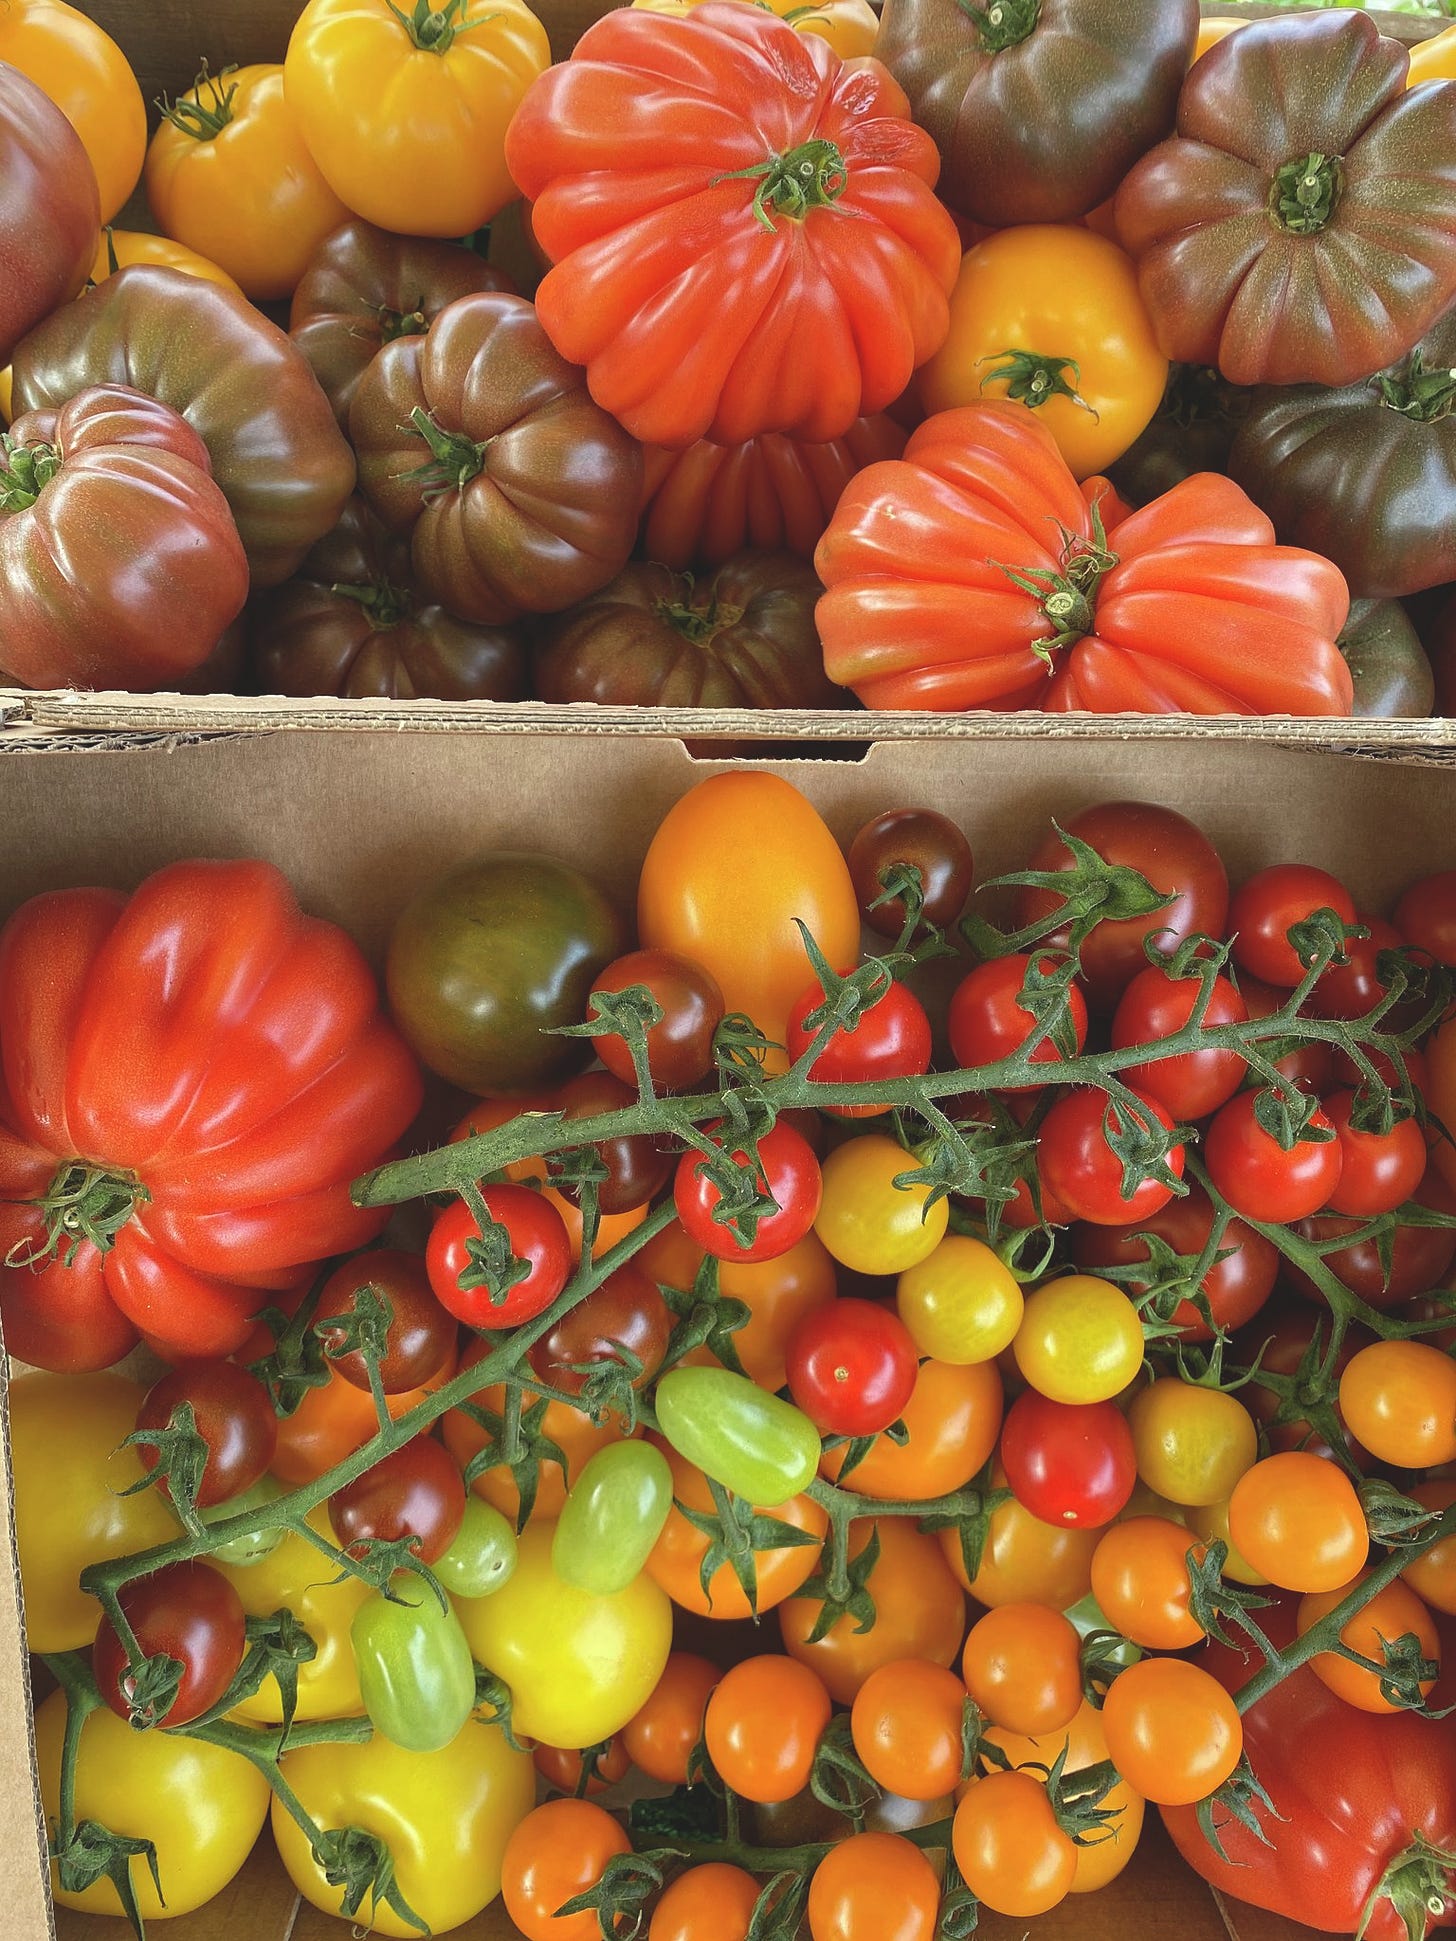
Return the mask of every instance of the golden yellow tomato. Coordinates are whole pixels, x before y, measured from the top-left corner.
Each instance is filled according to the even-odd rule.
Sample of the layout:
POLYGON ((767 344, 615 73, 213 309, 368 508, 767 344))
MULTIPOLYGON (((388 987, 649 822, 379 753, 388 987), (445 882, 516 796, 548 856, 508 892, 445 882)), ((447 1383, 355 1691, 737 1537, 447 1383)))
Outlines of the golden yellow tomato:
POLYGON ((1427 81, 1456 79, 1456 26, 1452 26, 1413 47, 1410 53, 1410 63, 1407 86, 1412 87, 1427 81))
POLYGON ((152 265, 176 270, 235 290, 239 288, 234 278, 215 263, 171 238, 147 232, 108 228, 103 231, 91 272, 91 281, 97 284, 120 269, 137 264, 152 265))
POLYGON ((140 176, 146 145, 146 111, 141 92, 125 56, 108 34, 84 13, 60 0, 0 0, 0 60, 26 74, 65 114, 79 136, 97 177, 102 224, 110 221, 130 196, 140 176))
MULTIPOLYGON (((361 1715, 364 1709, 350 1636, 354 1615, 371 1591, 355 1576, 332 1582, 339 1574, 318 1550, 290 1531, 274 1551, 257 1563, 246 1567, 219 1565, 237 1589, 248 1616, 267 1616, 282 1608, 288 1609, 315 1641, 316 1657, 299 1668, 297 1717, 302 1721, 361 1715)), ((269 1676, 256 1693, 236 1706, 233 1717, 260 1723, 281 1724, 281 1698, 275 1678, 269 1676)), ((326 1506, 311 1511, 308 1521, 325 1538, 333 1542, 326 1506)))
MULTIPOLYGON (((798 32, 824 39, 843 60, 868 56, 873 50, 879 23, 877 14, 866 0, 822 0, 822 4, 814 4, 814 0, 745 0, 785 18, 798 32)), ((634 7, 678 18, 687 17, 702 0, 630 0, 634 7)))

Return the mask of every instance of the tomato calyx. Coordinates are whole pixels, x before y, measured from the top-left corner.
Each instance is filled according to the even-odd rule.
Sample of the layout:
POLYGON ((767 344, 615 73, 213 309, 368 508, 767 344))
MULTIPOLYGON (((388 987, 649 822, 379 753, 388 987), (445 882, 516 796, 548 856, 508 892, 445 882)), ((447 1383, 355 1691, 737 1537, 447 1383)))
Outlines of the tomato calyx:
POLYGON ((796 1599, 819 1602, 820 1610, 805 1642, 817 1645, 842 1619, 852 1618, 857 1636, 872 1630, 877 1618, 877 1607, 867 1584, 882 1554, 879 1532, 877 1525, 858 1555, 850 1559, 836 1538, 829 1544, 830 1567, 811 1576, 796 1594, 796 1599))
POLYGON ((1022 888, 1047 891, 1058 900, 1050 912, 1013 932, 1004 932, 971 911, 960 920, 961 936, 983 960, 1023 952, 1067 929, 1067 948, 1074 959, 1094 927, 1105 921, 1116 922, 1155 914, 1177 900, 1173 894, 1157 891, 1139 872, 1129 866, 1109 863, 1091 845, 1053 821, 1053 829, 1074 861, 1069 869, 1020 871, 1006 874, 982 884, 982 891, 1022 888))
POLYGON ((681 575, 682 597, 655 601, 655 614, 694 644, 710 643, 717 634, 738 624, 744 612, 742 607, 719 604, 716 591, 711 592, 706 606, 695 603, 693 575, 681 575))
POLYGON ((70 1267, 83 1243, 93 1245, 100 1254, 106 1254, 139 1206, 150 1202, 150 1192, 135 1175, 75 1160, 62 1163, 44 1194, 35 1204, 45 1224, 44 1241, 20 1241, 5 1257, 7 1267, 34 1266, 51 1257, 70 1267))
POLYGON ((846 1711, 833 1718, 821 1737, 814 1756, 809 1782, 812 1795, 821 1805, 848 1818, 857 1833, 863 1830, 866 1811, 879 1799, 880 1790, 854 1749, 850 1716, 846 1711))
POLYGON ((484 468, 488 440, 478 443, 461 434, 447 431, 422 407, 416 407, 410 414, 409 423, 429 448, 431 456, 427 462, 402 476, 408 480, 419 480, 423 485, 427 504, 450 493, 462 491, 484 468))
POLYGON ((1436 1847, 1417 1832, 1411 1844, 1391 1861, 1367 1899, 1356 1934, 1356 1941, 1362 1940, 1379 1905, 1388 1902, 1404 1925, 1410 1941, 1422 1941, 1429 1924, 1447 1912, 1456 1894, 1456 1850, 1436 1847))
POLYGON ((1196 1806, 1197 1824, 1217 1857, 1226 1862, 1228 1858, 1220 1838, 1220 1830, 1233 1821, 1243 1827, 1266 1846, 1271 1844, 1260 1818, 1260 1812, 1279 1822, 1284 1819, 1244 1755, 1227 1781, 1196 1806), (1225 1817, 1220 1821, 1215 1821, 1214 1808, 1221 1808, 1225 1817))
POLYGON ((467 1237, 464 1244, 467 1262, 458 1275, 458 1282, 463 1293, 484 1287, 493 1306, 502 1306, 512 1289, 531 1277, 532 1264, 515 1253, 509 1227, 494 1218, 479 1190, 466 1190, 462 1194, 479 1231, 467 1237))
POLYGON ((663 1848, 641 1852, 630 1851, 613 1855, 595 1884, 554 1909, 556 1919, 594 1913, 603 1934, 637 1935, 643 1933, 646 1907, 665 1887, 669 1869, 687 1856, 683 1849, 663 1848))
POLYGON ((155 103, 163 117, 183 134, 199 142, 213 140, 234 119, 232 103, 237 91, 237 83, 224 87, 227 78, 237 72, 237 63, 230 64, 214 77, 204 59, 189 96, 185 96, 170 104, 163 95, 155 103))
POLYGON ((458 1404, 459 1411, 483 1430, 488 1440, 464 1467, 463 1480, 467 1490, 489 1469, 503 1467, 509 1471, 520 1499, 516 1530, 523 1529, 535 1506, 543 1464, 554 1462, 565 1479, 568 1467, 563 1449, 542 1429, 550 1398, 542 1396, 523 1408, 520 1387, 508 1387, 504 1415, 473 1401, 458 1404))
POLYGON ((1422 349, 1417 346, 1398 374, 1380 373, 1370 380, 1372 388, 1379 389, 1381 404, 1419 422, 1432 423, 1443 421, 1456 407, 1456 369, 1426 370, 1422 349))
POLYGON ((1396 1486, 1381 1478, 1364 1478, 1357 1485, 1357 1491, 1372 1537, 1378 1542, 1389 1547, 1421 1544, 1425 1533, 1440 1519, 1440 1513, 1404 1495, 1396 1486))
POLYGON ((1044 354, 1023 349, 1009 348, 980 358, 977 363, 993 366, 980 381, 981 390, 991 383, 1004 383, 1006 398, 1035 409, 1058 397, 1065 398, 1097 420, 1100 415, 1080 393, 1080 365, 1075 358, 1044 354))
POLYGON ((773 234, 776 215, 802 222, 812 209, 831 205, 846 191, 849 176, 841 151, 835 143, 818 136, 780 154, 739 170, 727 171, 712 178, 709 186, 737 178, 757 181, 751 204, 756 221, 773 234))
POLYGON ((7 435, 0 435, 0 514, 11 514, 25 511, 33 506, 46 486, 61 468, 62 455, 58 447, 46 444, 27 446, 19 445, 7 435))
POLYGON ((659 1369, 670 1369, 699 1347, 706 1347, 713 1359, 737 1375, 745 1373, 733 1336, 752 1318, 747 1303, 721 1294, 719 1284, 720 1261, 711 1254, 705 1255, 690 1290, 679 1289, 657 1282, 658 1290, 675 1321, 659 1369))
POLYGON ((399 338, 424 334, 428 326, 429 317, 422 307, 403 312, 380 305, 377 315, 382 342, 387 344, 399 338))
POLYGON ((209 1455, 208 1443, 198 1431, 194 1406, 189 1402, 181 1402, 173 1409, 163 1429, 139 1429, 124 1439, 121 1448, 137 1447, 153 1453, 142 1457, 147 1466, 145 1474, 119 1494, 131 1495, 152 1487, 162 1488, 184 1525, 195 1533, 202 1528, 196 1503, 209 1455))
POLYGON ((413 607, 413 599, 408 590, 395 587, 384 581, 359 584, 333 583, 328 589, 332 594, 355 602, 364 609, 373 628, 378 631, 387 630, 409 616, 413 607))
POLYGON ((1017 586, 1039 601, 1042 613, 1053 632, 1030 643, 1032 652, 1050 668, 1055 652, 1069 647, 1094 630, 1097 593, 1103 579, 1119 564, 1119 556, 1109 549, 1099 505, 1091 506, 1092 536, 1088 538, 1062 526, 1063 547, 1059 571, 1048 568, 1019 569, 997 562, 1000 570, 1017 586))
POLYGON ((339 1911, 348 1919, 359 1914, 367 1896, 372 1913, 387 1906, 399 1919, 426 1935, 430 1928, 411 1908, 397 1882, 393 1858, 383 1840, 359 1826, 323 1831, 312 1851, 328 1885, 344 1889, 339 1911))
POLYGON ((413 12, 407 13, 392 0, 386 0, 389 9, 407 33, 416 48, 440 55, 447 54, 457 36, 482 23, 490 16, 468 17, 469 0, 447 0, 437 12, 431 9, 430 0, 417 0, 413 12))
POLYGON ((1276 170, 1271 181, 1268 199, 1269 214, 1277 228, 1296 235, 1310 235, 1322 231, 1331 221, 1343 187, 1343 162, 1341 157, 1312 152, 1303 157, 1293 159, 1276 170))
POLYGON ((1047 1798, 1059 1828, 1079 1847, 1095 1845, 1102 1839, 1116 1837, 1115 1830, 1123 1809, 1101 1804, 1119 1781, 1116 1773, 1099 1766, 1083 1767, 1068 1775, 1065 1769, 1071 1746, 1066 1744, 1050 1766, 1037 1762, 1027 1762, 1031 1770, 1045 1773, 1047 1798))
POLYGON ((755 1558, 757 1554, 816 1544, 821 1540, 811 1532, 755 1510, 710 1477, 708 1485, 714 1506, 713 1512, 701 1512, 679 1503, 680 1514, 709 1542, 699 1567, 699 1582, 711 1612, 711 1581, 725 1563, 730 1566, 753 1615, 758 1616, 758 1590, 755 1558))
POLYGON ((136 1934, 142 1932, 142 1921, 131 1864, 138 1858, 146 1860, 159 1900, 162 1892, 156 1847, 151 1840, 117 1834, 94 1820, 84 1820, 73 1826, 68 1837, 61 1838, 51 1852, 58 1885, 65 1893, 82 1894, 103 1878, 111 1881, 124 1913, 136 1934))
POLYGON ((956 0, 975 25, 982 51, 994 55, 1020 43, 1031 34, 1038 22, 1040 11, 1040 0, 994 0, 990 6, 974 6, 967 0, 956 0))

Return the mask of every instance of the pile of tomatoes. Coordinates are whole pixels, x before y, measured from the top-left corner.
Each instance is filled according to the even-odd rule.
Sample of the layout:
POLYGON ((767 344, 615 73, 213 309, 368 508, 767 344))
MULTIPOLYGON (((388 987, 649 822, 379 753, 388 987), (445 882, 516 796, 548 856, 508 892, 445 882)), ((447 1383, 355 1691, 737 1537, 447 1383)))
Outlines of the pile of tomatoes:
POLYGON ((868 821, 846 850, 789 782, 748 771, 713 776, 667 811, 642 862, 635 924, 575 866, 528 851, 490 851, 419 889, 389 939, 386 1014, 355 948, 260 864, 172 865, 128 897, 68 890, 23 905, 0 934, 5 1336, 38 1367, 11 1384, 17 1531, 30 1645, 60 1688, 40 1704, 36 1738, 60 1901, 99 1912, 184 1913, 227 1885, 269 1817, 284 1866, 310 1901, 391 1934, 448 1931, 497 1896, 527 1941, 746 1941, 749 1935, 933 1941, 984 1908, 1027 1919, 1122 1872, 1152 1802, 1192 1864, 1231 1893, 1353 1933, 1368 1899, 1381 1937, 1451 1916, 1456 1760, 1441 1714, 1456 1604, 1456 1336, 1447 1282, 1456 1244, 1448 1122, 1456 1111, 1456 880, 1432 876, 1371 914, 1325 869, 1276 861, 1234 888, 1204 833, 1155 803, 1105 803, 1025 838, 1027 869, 979 888, 965 836, 938 811, 897 807, 868 821), (148 1385, 111 1368, 138 1338, 165 1366, 148 1385), (1300 1854, 1326 1853, 1315 1904, 1300 1854))
POLYGON ((546 26, 522 0, 479 14, 464 0, 306 0, 280 61, 202 72, 148 119, 123 51, 65 0, 11 0, 0 28, 0 401, 12 423, 0 455, 0 672, 19 685, 745 707, 1428 715, 1449 701, 1456 636, 1456 452, 1450 371, 1456 363, 1456 39, 1448 30, 1412 53, 1357 10, 1201 21, 1197 0, 888 1, 640 0, 604 13, 554 66, 546 26), (85 573, 50 570, 84 548, 85 573))

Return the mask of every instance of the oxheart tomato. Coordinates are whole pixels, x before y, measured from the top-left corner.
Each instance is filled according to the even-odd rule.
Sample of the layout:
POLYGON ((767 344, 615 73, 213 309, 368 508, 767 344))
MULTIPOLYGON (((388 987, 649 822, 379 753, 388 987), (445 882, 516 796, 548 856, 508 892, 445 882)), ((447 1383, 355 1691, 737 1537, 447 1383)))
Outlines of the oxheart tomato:
POLYGON ((241 1346, 268 1290, 297 1287, 319 1260, 362 1244, 381 1229, 386 1211, 355 1207, 348 1183, 387 1152, 416 1114, 423 1090, 414 1057, 380 1013, 376 983, 359 949, 338 927, 303 915, 281 873, 265 862, 182 862, 158 871, 129 898, 101 889, 51 892, 23 904, 0 933, 0 1042, 5 1067, 0 1142, 0 1240, 11 1262, 0 1279, 0 1307, 11 1352, 51 1354, 46 1325, 54 1287, 65 1309, 119 1310, 137 1331, 177 1356, 225 1354, 241 1346))
POLYGON ((939 413, 913 433, 902 460, 870 465, 850 483, 814 556, 826 592, 817 614, 828 673, 873 708, 1040 708, 1051 711, 1348 715, 1354 698, 1350 672, 1335 642, 1348 614, 1349 592, 1337 568, 1313 554, 1275 545, 1273 524, 1231 480, 1199 473, 1109 528, 1079 488, 1047 427, 1020 405, 994 400, 939 413))
POLYGON ((171 688, 207 660, 248 596, 248 564, 228 503, 212 476, 208 451, 196 432, 171 408, 122 385, 99 385, 78 393, 59 409, 24 412, 0 441, 0 667, 23 686, 38 687, 171 688))
POLYGON ((589 394, 583 374, 554 349, 531 303, 502 291, 482 291, 451 302, 422 336, 399 336, 380 351, 359 383, 350 408, 349 433, 359 459, 360 488, 390 530, 410 534, 413 571, 421 590, 462 619, 497 625, 525 611, 554 612, 598 590, 624 566, 635 538, 642 461, 639 446, 589 394))
MULTIPOLYGON (((1380 1716, 1356 1710, 1337 1697, 1305 1666, 1284 1678, 1244 1714, 1244 1746, 1251 1765, 1273 1801, 1274 1813, 1259 1813, 1262 1839, 1216 1807, 1213 1820, 1227 1859, 1221 1859, 1202 1831, 1194 1806, 1164 1807, 1164 1824, 1182 1854, 1201 1876, 1229 1896, 1338 1934, 1363 1930, 1371 1941, 1399 1941, 1451 1922, 1453 1886, 1449 1865, 1429 1858, 1403 1877, 1399 1895, 1383 1884, 1391 1868, 1422 1841, 1442 1853, 1456 1848, 1456 1738, 1440 1723, 1410 1715, 1380 1716)), ((1214 1644, 1200 1661, 1231 1692, 1246 1682, 1250 1666, 1240 1652, 1214 1644)), ((1274 1643, 1283 1646, 1294 1640, 1295 1606, 1287 1601, 1260 1615, 1274 1643)))
MULTIPOLYGON (((871 54, 879 23, 878 16, 867 0, 828 0, 808 11, 794 0, 773 0, 771 10, 794 26, 796 31, 822 37, 842 58, 850 59, 871 54)), ((660 14, 681 16, 692 12, 702 0, 632 0, 632 4, 660 14)), ((759 4, 759 0, 746 0, 746 4, 759 4)))
POLYGON ((1216 365, 1234 383, 1346 385, 1402 357, 1456 295, 1456 238, 1440 218, 1456 187, 1456 88, 1446 83, 1406 91, 1408 53, 1364 15, 1329 11, 1316 20, 1261 20, 1222 41, 1196 63, 1179 96, 1177 131, 1132 168, 1118 192, 1115 213, 1119 236, 1138 263, 1140 284, 1165 353, 1182 361, 1216 365))
POLYGON ((97 181, 79 135, 44 90, 19 69, 0 59, 0 181, 5 185, 0 204, 0 362, 5 361, 26 332, 82 291, 96 246, 99 224, 97 181))
POLYGON ((257 588, 277 584, 295 570, 311 546, 336 523, 355 481, 354 459, 304 358, 283 334, 235 291, 178 270, 139 263, 108 277, 74 304, 63 305, 18 347, 13 364, 14 411, 64 405, 76 392, 98 383, 120 383, 157 398, 185 417, 209 450, 214 478, 231 506, 257 588))
POLYGON ((905 95, 880 65, 844 64, 822 39, 798 34, 769 10, 710 3, 677 20, 621 8, 587 29, 570 57, 533 85, 507 133, 507 164, 532 206, 532 229, 553 264, 537 293, 542 321, 561 354, 587 367, 593 396, 645 442, 681 448, 706 435, 728 446, 776 430, 817 442, 844 437, 857 418, 887 408, 947 332, 947 296, 960 260, 954 223, 932 194, 939 166, 931 139, 909 121, 905 95))

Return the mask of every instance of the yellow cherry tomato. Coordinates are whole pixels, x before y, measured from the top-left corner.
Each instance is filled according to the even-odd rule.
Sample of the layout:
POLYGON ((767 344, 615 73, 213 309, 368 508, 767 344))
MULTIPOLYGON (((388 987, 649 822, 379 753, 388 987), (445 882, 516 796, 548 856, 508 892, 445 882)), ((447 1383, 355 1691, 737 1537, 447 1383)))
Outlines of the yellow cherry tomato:
POLYGON ((1407 86, 1412 87, 1428 81, 1456 79, 1456 26, 1451 26, 1411 48, 1407 86))
MULTIPOLYGON (((1085 1699, 1071 1722, 1061 1729, 1034 1736, 1013 1733, 997 1728, 986 1728, 983 1739, 1003 1752, 1015 1766, 1029 1769, 1041 1780, 1065 1750, 1067 1775, 1099 1763, 1109 1756, 1099 1710, 1085 1699)), ((1077 1865, 1070 1891, 1076 1893, 1092 1892, 1106 1885, 1128 1865, 1139 1840, 1145 1816, 1144 1800, 1120 1780, 1099 1803, 1118 1817, 1107 1824, 1111 1836, 1077 1848, 1077 1865)), ((987 1771, 996 1769, 990 1761, 982 1760, 987 1771)))
POLYGON ((239 286, 233 277, 215 263, 171 238, 144 232, 108 228, 103 230, 91 274, 91 282, 99 283, 119 269, 136 264, 153 265, 173 269, 238 291, 239 286))
POLYGON ((1225 1498, 1214 1503, 1193 1508, 1187 1512, 1188 1527, 1207 1544, 1222 1542, 1228 1550, 1222 1566, 1222 1574, 1231 1581, 1250 1586, 1259 1586, 1268 1582, 1267 1578, 1253 1568, 1234 1544, 1229 1526, 1229 1500, 1225 1498))
MULTIPOLYGON (((878 16, 867 0, 822 0, 822 4, 814 4, 814 0, 746 0, 784 18, 800 33, 813 35, 826 41, 843 60, 871 55, 878 30, 878 16)), ((634 7, 678 18, 687 17, 702 0, 630 0, 634 7)))
POLYGON ((1020 1284, 999 1256, 986 1244, 970 1236, 948 1233, 925 1259, 901 1273, 896 1290, 897 1310, 921 1355, 952 1364, 976 1364, 994 1359, 1013 1342, 1022 1321, 1024 1302, 1020 1284))
POLYGON ((9 1388, 15 1538, 24 1597, 27 1643, 34 1653, 55 1653, 91 1646, 100 1619, 99 1605, 79 1590, 78 1579, 86 1566, 165 1543, 181 1533, 165 1499, 156 1488, 122 1494, 145 1474, 136 1449, 119 1447, 134 1430, 144 1388, 112 1372, 72 1375, 34 1372, 15 1377, 9 1388))
MULTIPOLYGON (((672 950, 704 966, 718 980, 728 1012, 745 1014, 777 1045, 783 1044, 789 1011, 816 982, 795 919, 805 924, 832 967, 848 967, 858 963, 861 919, 847 865, 831 832, 806 798, 789 783, 768 773, 744 771, 713 776, 682 796, 659 825, 643 862, 638 891, 638 933, 643 948, 672 950)), ((784 1053, 770 1057, 769 1070, 785 1070, 784 1053)))
POLYGON ((1032 1388, 1053 1401, 1070 1404, 1087 1404, 1111 1399, 1133 1382, 1142 1364, 1145 1344, 1141 1320, 1130 1298, 1115 1284, 1089 1275, 1070 1274, 1045 1284, 1027 1297, 1023 1321, 1012 1345, 1017 1366, 1032 1388))
POLYGON ((1201 20, 1194 49, 1193 60, 1199 59, 1213 47, 1229 35, 1246 24, 1243 19, 1235 17, 1208 17, 1201 20))
POLYGON ((823 1163, 823 1193, 814 1231, 836 1261, 852 1270, 876 1276, 898 1275, 922 1262, 937 1249, 946 1234, 950 1206, 944 1197, 927 1207, 930 1189, 926 1184, 895 1185, 897 1178, 918 1168, 919 1161, 894 1139, 878 1133, 850 1140, 833 1151, 823 1163))
POLYGON ((145 103, 128 61, 115 41, 84 13, 60 0, 0 0, 0 60, 26 74, 64 113, 80 137, 97 178, 102 223, 109 222, 131 195, 140 175, 147 143, 145 103))
MULTIPOLYGON (((535 1803, 535 1774, 529 1754, 513 1749, 499 1727, 473 1720, 445 1748, 429 1753, 409 1752, 379 1735, 364 1744, 306 1747, 284 1754, 282 1770, 308 1814, 326 1831, 357 1827, 379 1838, 390 1852, 401 1897, 435 1935, 472 1920, 499 1895, 505 1845, 535 1803)), ((296 1888, 313 1905, 333 1915, 341 1914, 344 1888, 327 1883, 300 1827, 275 1800, 271 1824, 281 1859, 296 1888)), ((419 1937, 420 1930, 367 1896, 355 1925, 388 1937, 419 1937)))
POLYGON ((252 299, 262 301, 289 297, 322 240, 346 221, 350 212, 329 186, 313 160, 284 89, 284 70, 279 65, 259 64, 212 76, 205 74, 169 107, 148 149, 145 174, 148 201, 167 235, 221 266, 252 299))
POLYGON ((1140 1479, 1174 1503, 1196 1508, 1224 1501, 1257 1457, 1257 1433, 1252 1418, 1236 1396, 1171 1377, 1161 1377, 1139 1392, 1128 1411, 1140 1479))
POLYGON ((547 31, 522 0, 404 0, 309 0, 294 26, 285 61, 286 90, 310 150, 330 187, 355 214, 396 233, 452 238, 470 235, 519 195, 505 165, 505 131, 529 85, 551 62, 547 31))
POLYGON ((672 1644, 672 1605, 665 1591, 645 1572, 622 1591, 601 1596, 567 1584, 555 1570, 551 1556, 555 1524, 534 1522, 520 1536, 517 1566, 508 1583, 487 1598, 454 1600, 474 1657, 510 1687, 514 1730, 557 1747, 578 1749, 604 1741, 629 1721, 646 1702, 664 1669, 672 1644))
MULTIPOLYGON (((141 1914, 146 1921, 189 1914, 221 1892, 242 1867, 267 1817, 270 1787, 260 1771, 242 1756, 197 1740, 158 1731, 137 1732, 105 1706, 89 1714, 82 1727, 76 1768, 75 1809, 78 1822, 90 1820, 114 1833, 155 1843, 164 1907, 144 1858, 134 1858, 130 1871, 141 1914)), ((42 1703, 35 1716, 35 1755, 46 1822, 54 1829, 59 1814, 60 1770, 67 1711, 65 1694, 57 1690, 42 1703)), ((59 1905, 95 1914, 118 1916, 124 1912, 114 1885, 104 1876, 82 1891, 63 1891, 52 1869, 52 1888, 59 1905)))
POLYGON ((1013 399, 1034 410, 1079 480, 1103 471, 1129 448, 1152 418, 1163 396, 1168 371, 1139 292, 1134 264, 1113 241, 1079 226, 1028 225, 999 231, 967 252, 950 301, 950 332, 940 351, 922 367, 918 381, 921 400, 928 414, 987 399, 1013 399))
MULTIPOLYGON (((218 1565, 236 1588, 248 1616, 266 1616, 286 1607, 313 1638, 317 1656, 299 1667, 297 1717, 304 1721, 360 1715, 364 1709, 350 1636, 354 1614, 370 1594, 369 1587, 353 1576, 334 1581, 338 1574, 318 1550, 291 1531, 270 1554, 257 1563, 246 1567, 218 1565)), ((281 1693, 270 1675, 256 1693, 236 1706, 233 1717, 265 1724, 282 1723, 281 1693)), ((333 1541, 326 1505, 312 1510, 307 1521, 323 1538, 333 1541)))

